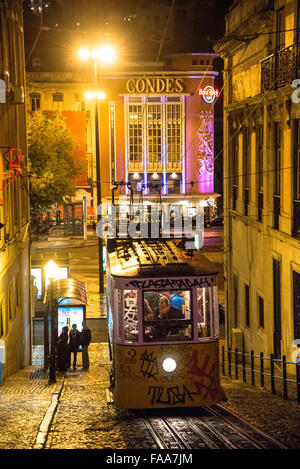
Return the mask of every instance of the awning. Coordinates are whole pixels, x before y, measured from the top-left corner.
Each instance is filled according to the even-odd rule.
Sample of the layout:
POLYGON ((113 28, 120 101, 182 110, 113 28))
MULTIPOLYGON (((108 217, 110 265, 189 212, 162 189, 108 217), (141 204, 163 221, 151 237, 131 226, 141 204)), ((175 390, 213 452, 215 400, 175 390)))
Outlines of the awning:
POLYGON ((71 278, 66 279, 60 279, 55 281, 51 284, 47 285, 43 302, 44 304, 50 302, 52 298, 52 300, 58 300, 59 303, 63 303, 65 299, 72 300, 67 303, 70 304, 74 303, 79 304, 87 304, 87 300, 86 287, 85 283, 79 281, 71 278), (53 290, 51 292, 51 285, 53 290))

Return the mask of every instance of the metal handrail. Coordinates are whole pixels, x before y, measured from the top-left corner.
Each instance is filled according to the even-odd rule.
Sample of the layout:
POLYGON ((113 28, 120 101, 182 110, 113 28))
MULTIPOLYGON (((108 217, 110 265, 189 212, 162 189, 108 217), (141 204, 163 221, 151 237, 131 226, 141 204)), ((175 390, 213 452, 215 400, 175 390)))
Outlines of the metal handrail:
POLYGON ((274 357, 273 353, 269 356, 264 356, 262 352, 258 355, 254 354, 254 351, 248 352, 244 350, 241 351, 237 349, 233 350, 231 348, 225 349, 222 345, 222 357, 221 366, 223 375, 225 375, 225 364, 228 369, 228 374, 231 379, 232 369, 235 371, 235 378, 238 379, 239 372, 242 368, 243 374, 243 381, 246 382, 246 372, 250 372, 252 385, 255 386, 255 375, 260 375, 260 379, 261 387, 264 387, 264 376, 267 376, 271 378, 271 392, 276 395, 275 383, 275 379, 283 381, 283 395, 284 399, 288 400, 288 390, 287 383, 291 383, 296 384, 297 392, 297 402, 300 403, 300 360, 295 362, 287 361, 285 355, 280 359, 274 357), (296 378, 294 379, 287 378, 287 372, 286 365, 296 365, 296 378), (275 374, 274 363, 282 363, 282 376, 275 374), (265 360, 270 361, 270 372, 266 372, 263 365, 265 360), (250 367, 246 366, 245 357, 251 357, 250 367), (260 359, 260 369, 255 368, 255 359, 260 359), (238 356, 242 356, 243 360, 241 365, 238 362, 238 356), (225 351, 227 354, 227 362, 225 359, 225 351), (232 354, 233 354, 235 358, 232 362, 232 354))

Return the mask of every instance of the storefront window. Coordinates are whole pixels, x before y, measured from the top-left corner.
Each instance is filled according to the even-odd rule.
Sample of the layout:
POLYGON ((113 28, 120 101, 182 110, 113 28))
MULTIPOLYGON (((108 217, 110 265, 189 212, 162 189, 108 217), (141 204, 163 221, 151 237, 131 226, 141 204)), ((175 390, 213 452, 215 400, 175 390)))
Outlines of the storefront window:
POLYGON ((198 331, 198 339, 204 338, 211 337, 211 291, 210 287, 205 287, 203 288, 197 288, 197 301, 198 317, 197 321, 198 331))
POLYGON ((159 292, 153 291, 144 292, 143 300, 144 340, 149 342, 162 341, 182 341, 192 339, 192 324, 191 301, 191 292, 187 290, 185 291, 163 291, 159 292))

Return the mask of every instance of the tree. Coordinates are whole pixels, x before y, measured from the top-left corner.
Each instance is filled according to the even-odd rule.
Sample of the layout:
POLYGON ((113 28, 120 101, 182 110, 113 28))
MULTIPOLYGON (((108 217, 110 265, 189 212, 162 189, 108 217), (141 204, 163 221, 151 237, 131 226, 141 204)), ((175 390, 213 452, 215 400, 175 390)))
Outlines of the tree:
POLYGON ((78 172, 78 168, 76 168, 73 155, 76 145, 70 132, 61 116, 49 114, 46 115, 41 112, 35 112, 28 115, 27 122, 28 150, 30 182, 30 194, 31 208, 34 213, 48 211, 51 205, 63 203, 65 199, 74 196, 76 189, 73 181, 78 172))

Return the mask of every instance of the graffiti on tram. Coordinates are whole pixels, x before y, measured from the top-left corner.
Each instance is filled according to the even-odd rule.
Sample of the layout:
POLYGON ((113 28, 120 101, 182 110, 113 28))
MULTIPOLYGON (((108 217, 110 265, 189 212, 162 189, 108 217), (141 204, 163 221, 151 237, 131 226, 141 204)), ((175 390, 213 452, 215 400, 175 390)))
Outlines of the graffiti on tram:
POLYGON ((187 278, 171 279, 161 279, 153 280, 155 279, 137 280, 132 280, 125 284, 127 288, 154 290, 179 289, 188 289, 196 287, 201 288, 208 286, 209 287, 215 285, 215 277, 201 277, 199 278, 187 278))
POLYGON ((159 386, 149 386, 148 395, 152 396, 151 397, 151 405, 160 404, 173 406, 177 404, 187 404, 188 400, 193 401, 193 395, 198 394, 189 390, 185 384, 178 386, 167 387, 159 386))
POLYGON ((120 377, 127 383, 138 383, 143 385, 144 391, 150 398, 150 405, 160 404, 173 406, 177 404, 186 404, 199 399, 202 401, 216 399, 218 396, 218 372, 216 368, 217 354, 211 344, 203 344, 201 351, 191 345, 165 346, 144 348, 139 351, 133 348, 129 348, 124 352, 119 351, 118 356, 118 368, 120 373, 120 377), (177 364, 176 370, 170 373, 164 372, 162 366, 162 356, 166 357, 171 356, 175 357, 177 364))

